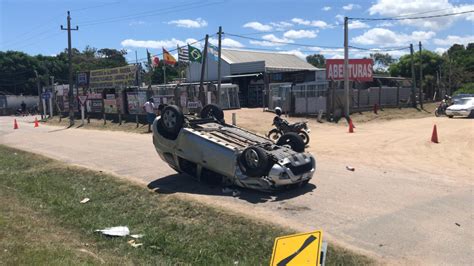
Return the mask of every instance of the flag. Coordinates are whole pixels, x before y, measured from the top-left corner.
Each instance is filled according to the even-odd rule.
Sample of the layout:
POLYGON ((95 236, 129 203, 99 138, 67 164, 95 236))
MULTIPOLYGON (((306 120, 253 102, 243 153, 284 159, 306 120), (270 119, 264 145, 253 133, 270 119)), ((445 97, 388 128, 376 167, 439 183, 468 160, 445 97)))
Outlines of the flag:
POLYGON ((152 63, 151 65, 154 69, 154 67, 158 67, 159 63, 159 57, 157 56, 153 56, 152 59, 152 63))
POLYGON ((152 64, 152 60, 151 55, 148 50, 147 48, 146 50, 147 54, 147 58, 148 64, 150 67, 152 64))
POLYGON ((176 60, 164 47, 163 49, 163 59, 166 65, 167 64, 172 65, 176 64, 176 60))
POLYGON ((188 49, 185 45, 185 47, 179 47, 178 45, 178 61, 182 62, 187 63, 189 62, 189 58, 188 49))
POLYGON ((201 51, 197 48, 190 45, 188 45, 188 49, 189 61, 193 62, 197 62, 202 63, 202 55, 201 51))
POLYGON ((208 44, 208 50, 207 48, 209 58, 213 59, 214 61, 218 61, 218 47, 215 46, 209 43, 208 44))

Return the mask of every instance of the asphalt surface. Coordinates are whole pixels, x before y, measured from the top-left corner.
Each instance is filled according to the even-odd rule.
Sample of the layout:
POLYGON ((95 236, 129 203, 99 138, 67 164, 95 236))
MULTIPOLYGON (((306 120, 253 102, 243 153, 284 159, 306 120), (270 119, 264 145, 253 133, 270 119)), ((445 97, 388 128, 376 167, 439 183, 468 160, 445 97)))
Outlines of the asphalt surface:
MULTIPOLYGON (((61 128, 41 125, 38 129, 33 127, 32 118, 18 118, 20 129, 13 130, 13 117, 0 117, 0 143, 40 154, 72 164, 107 172, 138 182, 160 193, 171 193, 212 205, 293 228, 301 231, 323 229, 326 239, 363 253, 390 264, 441 264, 472 265, 474 258, 474 202, 472 168, 465 166, 465 176, 461 178, 444 171, 425 171, 385 165, 379 160, 376 165, 355 163, 356 171, 346 171, 347 159, 338 159, 333 155, 317 154, 317 173, 308 186, 290 191, 271 195, 248 190, 240 190, 240 196, 234 197, 229 193, 223 193, 222 188, 212 184, 200 183, 187 176, 177 174, 159 159, 152 144, 151 134, 138 134, 119 132, 61 128)), ((473 133, 472 120, 466 123, 470 133, 466 136, 472 144, 473 133)), ((419 124, 432 124, 431 120, 419 118, 419 124)), ((363 125, 356 129, 363 132, 363 125)), ((355 156, 361 156, 360 149, 355 156)))

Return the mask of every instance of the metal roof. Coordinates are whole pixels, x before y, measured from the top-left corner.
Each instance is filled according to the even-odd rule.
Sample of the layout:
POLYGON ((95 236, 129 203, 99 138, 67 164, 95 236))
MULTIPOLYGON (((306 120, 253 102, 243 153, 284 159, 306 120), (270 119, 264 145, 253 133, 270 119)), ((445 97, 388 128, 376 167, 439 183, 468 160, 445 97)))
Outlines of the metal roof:
POLYGON ((317 70, 319 69, 303 60, 295 55, 275 52, 270 52, 252 51, 244 50, 226 49, 222 49, 222 59, 231 64, 242 63, 246 63, 260 61, 265 61, 265 69, 268 71, 287 71, 310 70, 317 70))

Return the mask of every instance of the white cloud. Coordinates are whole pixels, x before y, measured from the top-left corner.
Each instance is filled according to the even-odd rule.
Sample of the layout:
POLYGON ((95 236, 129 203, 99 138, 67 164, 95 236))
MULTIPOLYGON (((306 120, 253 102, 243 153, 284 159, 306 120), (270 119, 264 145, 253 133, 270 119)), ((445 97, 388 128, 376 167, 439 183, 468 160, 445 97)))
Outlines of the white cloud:
POLYGON ((415 31, 410 34, 398 33, 392 31, 387 29, 381 28, 374 28, 367 31, 363 34, 359 36, 352 38, 351 42, 358 44, 365 45, 373 45, 382 47, 395 46, 404 46, 410 43, 419 41, 426 42, 435 36, 435 32, 431 31, 415 31))
POLYGON ((136 21, 131 21, 129 24, 129 26, 135 26, 147 24, 145 23, 147 22, 140 20, 136 21))
POLYGON ((196 20, 188 19, 173 20, 168 22, 168 24, 173 24, 179 27, 190 28, 200 28, 205 27, 208 25, 207 21, 206 21, 201 18, 197 18, 196 20))
POLYGON ((318 35, 317 34, 315 31, 311 30, 290 30, 286 32, 282 35, 286 38, 294 39, 309 38, 314 38, 318 35))
POLYGON ((279 38, 277 37, 273 34, 269 34, 262 36, 263 41, 257 41, 253 40, 249 41, 249 43, 260 46, 282 46, 287 45, 284 43, 293 43, 294 41, 290 39, 286 38, 279 38))
POLYGON ((270 25, 272 25, 275 29, 280 30, 284 30, 289 28, 293 26, 293 24, 285 21, 281 21, 279 22, 271 22, 270 25))
MULTIPOLYGON (((455 5, 446 0, 399 0, 395 1, 391 0, 379 0, 369 8, 369 15, 379 15, 387 17, 404 15, 407 16, 426 16, 442 14, 446 14, 466 11, 474 9, 474 4, 459 5, 455 5)), ((456 21, 466 19, 464 20, 474 21, 474 13, 462 15, 416 20, 400 20, 399 23, 403 25, 407 25, 422 28, 434 30, 440 30, 449 27, 456 21)))
POLYGON ((263 24, 259 22, 253 21, 255 22, 249 22, 243 25, 244 28, 251 28, 258 31, 263 31, 263 32, 267 31, 271 31, 273 28, 273 27, 269 25, 263 24))
POLYGON ((440 55, 441 55, 445 52, 446 52, 448 48, 443 48, 439 47, 434 50, 434 51, 440 55))
MULTIPOLYGON (((184 40, 180 40, 173 38, 169 40, 141 40, 127 39, 122 41, 121 44, 124 47, 135 47, 146 48, 161 49, 162 47, 167 48, 174 48, 178 45, 183 46, 189 43, 193 43, 197 41, 196 40, 191 38, 189 38, 183 41, 184 40)), ((200 47, 200 43, 195 43, 197 44, 193 44, 193 46, 200 47)))
POLYGON ((375 26, 377 27, 392 27, 395 25, 391 22, 389 22, 385 21, 385 22, 380 23, 375 26))
POLYGON ((361 8, 361 6, 357 4, 349 4, 342 7, 342 8, 347 11, 349 11, 355 9, 361 8))
POLYGON ((307 54, 304 53, 298 49, 293 49, 295 50, 282 51, 278 53, 285 54, 290 54, 295 55, 299 57, 304 60, 306 60, 306 58, 307 54))
POLYGON ((365 23, 358 20, 350 20, 350 22, 348 24, 349 29, 356 29, 369 28, 369 25, 365 23))
POLYGON ((344 21, 344 16, 340 14, 339 14, 335 16, 336 21, 339 23, 343 23, 344 21))
POLYGON ((436 38, 438 39, 434 39, 434 43, 437 45, 447 46, 451 46, 454 44, 461 44, 465 45, 469 43, 474 43, 474 35, 458 36, 452 35, 448 35, 448 36, 442 39, 436 38))
POLYGON ((327 11, 331 10, 331 7, 330 6, 326 6, 322 8, 323 11, 327 11))
MULTIPOLYGON (((235 48, 243 48, 244 46, 243 44, 233 39, 229 38, 226 38, 222 39, 222 46, 226 47, 235 48)), ((217 46, 218 44, 218 39, 212 38, 210 38, 209 41, 212 44, 217 46)))
POLYGON ((302 18, 293 18, 291 21, 294 23, 301 25, 317 27, 323 29, 332 27, 332 26, 323 21, 319 20, 313 20, 313 21, 301 19, 302 18))

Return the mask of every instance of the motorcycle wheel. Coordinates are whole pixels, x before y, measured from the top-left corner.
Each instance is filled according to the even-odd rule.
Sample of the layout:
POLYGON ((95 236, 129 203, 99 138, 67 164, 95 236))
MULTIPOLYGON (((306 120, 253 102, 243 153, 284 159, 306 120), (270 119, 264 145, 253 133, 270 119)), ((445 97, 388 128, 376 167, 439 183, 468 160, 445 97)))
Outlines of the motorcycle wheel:
POLYGON ((303 140, 303 141, 305 145, 308 145, 310 138, 309 140, 309 136, 305 131, 301 131, 297 133, 303 140))
POLYGON ((282 135, 281 132, 276 129, 271 129, 273 130, 270 130, 268 134, 268 138, 274 141, 277 141, 281 136, 282 135))
POLYGON ((435 116, 438 117, 440 116, 438 108, 436 108, 435 111, 435 116))

